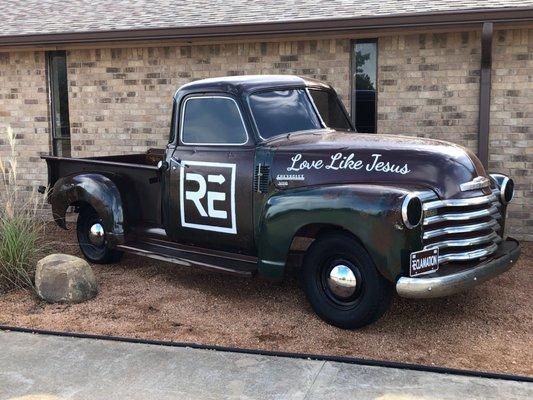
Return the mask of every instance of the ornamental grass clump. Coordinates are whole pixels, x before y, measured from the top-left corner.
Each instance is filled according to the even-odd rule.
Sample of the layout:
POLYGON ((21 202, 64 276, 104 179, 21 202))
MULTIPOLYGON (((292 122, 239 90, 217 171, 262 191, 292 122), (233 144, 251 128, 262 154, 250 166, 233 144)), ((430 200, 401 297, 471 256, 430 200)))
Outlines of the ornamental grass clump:
POLYGON ((34 190, 29 190, 21 186, 18 180, 16 142, 16 138, 11 128, 7 127, 7 150, 4 154, 0 153, 0 294, 15 289, 34 289, 34 275, 37 258, 42 255, 43 250, 42 238, 45 225, 42 212, 44 207, 45 197, 40 195, 34 190))

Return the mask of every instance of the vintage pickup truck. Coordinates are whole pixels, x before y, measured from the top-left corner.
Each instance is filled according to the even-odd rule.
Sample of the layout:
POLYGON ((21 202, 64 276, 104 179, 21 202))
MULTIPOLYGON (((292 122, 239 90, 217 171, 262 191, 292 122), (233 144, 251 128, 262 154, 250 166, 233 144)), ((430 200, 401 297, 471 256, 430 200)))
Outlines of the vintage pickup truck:
POLYGON ((65 215, 69 206, 78 212, 77 234, 82 253, 93 263, 117 262, 124 251, 188 266, 197 266, 249 276, 257 274, 273 280, 282 279, 295 242, 310 244, 301 251, 299 272, 306 295, 317 315, 334 325, 353 329, 374 322, 387 310, 394 290, 403 297, 420 298, 443 296, 464 291, 509 269, 519 256, 519 242, 504 236, 506 208, 513 195, 513 180, 501 174, 488 175, 475 155, 460 146, 441 141, 391 135, 357 134, 333 87, 318 81, 294 76, 249 76, 200 80, 180 87, 174 97, 169 143, 164 150, 150 150, 144 154, 83 158, 77 159, 46 156, 49 174, 49 198, 56 223, 66 228, 65 215))

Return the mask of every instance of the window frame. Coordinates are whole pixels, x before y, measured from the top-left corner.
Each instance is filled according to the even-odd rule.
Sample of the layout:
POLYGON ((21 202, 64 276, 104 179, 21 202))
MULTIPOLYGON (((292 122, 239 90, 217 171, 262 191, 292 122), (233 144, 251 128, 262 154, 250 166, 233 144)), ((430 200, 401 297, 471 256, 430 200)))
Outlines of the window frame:
POLYGON ((350 109, 351 113, 350 117, 352 124, 357 132, 356 114, 355 75, 355 59, 354 61, 355 53, 355 46, 359 43, 374 43, 376 46, 376 79, 375 98, 374 102, 375 108, 375 113, 374 124, 375 130, 373 133, 365 132, 361 133, 374 134, 378 134, 378 99, 379 61, 379 54, 378 37, 374 38, 363 38, 351 40, 350 47, 350 109))
POLYGON ((212 94, 206 95, 192 94, 194 95, 187 96, 181 103, 179 115, 180 115, 179 128, 179 140, 180 144, 187 146, 246 146, 249 142, 249 135, 247 127, 240 107, 238 102, 232 97, 227 95, 221 94, 212 94), (186 142, 183 140, 184 118, 187 102, 190 100, 212 99, 215 98, 221 98, 232 101, 235 105, 237 109, 239 114, 240 120, 244 129, 245 134, 245 138, 244 142, 238 143, 198 143, 186 142))
MULTIPOLYGON (((246 100, 251 118, 255 131, 260 142, 266 142, 272 140, 276 138, 282 137, 287 135, 287 133, 275 135, 268 138, 263 138, 260 131, 256 121, 250 101, 250 96, 260 93, 273 91, 294 90, 300 90, 304 91, 312 105, 312 107, 321 126, 320 129, 328 128, 324 123, 320 114, 317 109, 315 104, 309 92, 307 86, 282 86, 278 87, 272 87, 264 89, 255 90, 247 95, 246 100)), ((308 129, 310 130, 298 131, 301 132, 309 132, 317 129, 308 129)))

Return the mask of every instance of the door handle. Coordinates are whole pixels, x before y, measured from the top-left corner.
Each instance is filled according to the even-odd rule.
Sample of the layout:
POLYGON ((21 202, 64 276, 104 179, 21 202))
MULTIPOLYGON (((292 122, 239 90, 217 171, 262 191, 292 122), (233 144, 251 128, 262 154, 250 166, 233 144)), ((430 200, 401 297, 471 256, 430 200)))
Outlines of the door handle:
POLYGON ((169 163, 165 160, 163 160, 158 162, 157 167, 159 171, 159 172, 163 172, 167 170, 169 166, 169 163))

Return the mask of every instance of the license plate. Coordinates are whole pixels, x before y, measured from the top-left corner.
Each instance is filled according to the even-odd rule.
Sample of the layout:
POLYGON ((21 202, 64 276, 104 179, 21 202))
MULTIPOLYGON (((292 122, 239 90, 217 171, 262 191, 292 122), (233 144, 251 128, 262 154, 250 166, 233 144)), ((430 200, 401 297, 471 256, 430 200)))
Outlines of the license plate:
POLYGON ((439 249, 430 249, 428 250, 423 250, 411 253, 410 258, 410 275, 411 277, 429 273, 433 272, 438 270, 439 266, 439 249))

